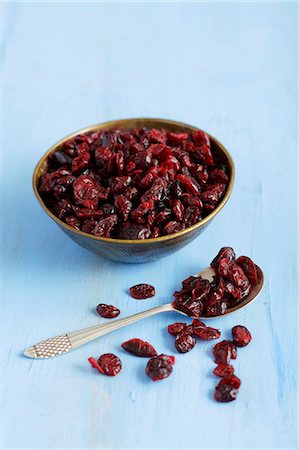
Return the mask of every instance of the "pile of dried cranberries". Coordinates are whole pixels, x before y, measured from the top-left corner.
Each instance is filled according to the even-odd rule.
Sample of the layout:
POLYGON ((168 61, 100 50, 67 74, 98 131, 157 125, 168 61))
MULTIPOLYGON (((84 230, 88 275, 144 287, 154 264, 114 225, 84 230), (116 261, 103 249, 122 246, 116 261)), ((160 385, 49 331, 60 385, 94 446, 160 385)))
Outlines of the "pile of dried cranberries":
POLYGON ((230 309, 242 301, 250 292, 253 286, 257 285, 258 279, 257 268, 252 260, 244 255, 236 259, 235 251, 230 247, 223 247, 211 263, 211 267, 214 269, 216 274, 212 282, 200 277, 191 276, 182 282, 182 289, 174 293, 176 307, 190 316, 197 317, 204 315, 207 316, 212 316, 224 314, 230 309))
POLYGON ((58 218, 74 228, 101 237, 127 239, 140 239, 153 238, 178 232, 196 223, 213 211, 224 196, 229 179, 228 167, 219 163, 213 152, 209 138, 201 129, 191 133, 152 129, 133 129, 122 131, 117 129, 112 131, 99 130, 76 136, 63 143, 59 149, 48 157, 48 172, 40 178, 38 189, 46 205, 58 218))

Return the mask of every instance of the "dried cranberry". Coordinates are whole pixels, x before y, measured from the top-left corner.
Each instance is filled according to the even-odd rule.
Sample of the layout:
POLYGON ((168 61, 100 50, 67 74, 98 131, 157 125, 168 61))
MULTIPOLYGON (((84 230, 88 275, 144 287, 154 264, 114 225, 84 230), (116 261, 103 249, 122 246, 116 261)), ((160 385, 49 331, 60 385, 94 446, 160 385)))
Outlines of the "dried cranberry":
POLYGON ((252 337, 249 331, 245 326, 237 325, 232 328, 233 342, 237 347, 244 347, 248 345, 252 339, 252 337))
POLYGON ((126 222, 122 228, 118 238, 132 240, 145 239, 149 237, 150 237, 151 233, 150 229, 143 225, 131 224, 133 223, 126 222))
POLYGON ((171 335, 175 336, 185 329, 186 329, 187 325, 186 323, 181 322, 177 322, 170 325, 168 325, 168 331, 171 335))
POLYGON ((193 329, 195 334, 196 334, 196 329, 198 328, 202 328, 207 326, 204 323, 198 319, 193 319, 192 324, 193 329))
POLYGON ((91 231, 91 233, 95 235, 100 237, 105 236, 103 237, 109 238, 111 233, 111 231, 116 224, 117 222, 117 217, 116 215, 112 215, 97 222, 96 222, 95 226, 91 231))
POLYGON ((181 353, 185 353, 190 351, 191 350, 192 350, 196 343, 195 338, 187 332, 183 330, 178 334, 177 335, 175 341, 175 346, 177 350, 181 353))
POLYGON ((213 348, 213 354, 215 359, 215 363, 218 364, 229 364, 230 361, 232 357, 232 352, 231 345, 230 341, 224 340, 215 345, 213 348))
POLYGON ((242 292, 243 291, 247 290, 250 286, 250 285, 249 281, 244 272, 234 261, 231 261, 226 258, 220 260, 218 267, 218 274, 230 280, 235 286, 235 287, 240 288, 242 292))
POLYGON ((214 397, 216 401, 221 402, 227 402, 234 401, 236 398, 239 390, 230 385, 221 384, 219 383, 216 387, 214 397))
POLYGON ((132 205, 131 201, 127 199, 124 195, 118 195, 115 201, 115 205, 118 210, 120 216, 123 221, 125 221, 128 219, 130 211, 131 211, 132 205))
POLYGON ((225 294, 226 290, 226 285, 224 281, 220 276, 219 278, 212 287, 211 291, 208 298, 205 303, 206 308, 210 307, 221 301, 225 294))
POLYGON ((179 174, 177 177, 177 178, 183 187, 189 192, 196 195, 199 194, 200 190, 200 187, 196 180, 190 176, 179 174))
POLYGON ((69 225, 78 230, 80 230, 80 222, 76 217, 72 216, 69 216, 65 218, 65 222, 69 225))
POLYGON ((221 301, 211 306, 206 306, 205 308, 205 312, 207 316, 215 316, 222 315, 226 314, 228 310, 228 306, 229 306, 227 301, 221 301))
POLYGON ((105 193, 105 189, 101 187, 97 181, 88 175, 82 175, 76 179, 73 184, 74 196, 78 203, 86 207, 93 209, 96 207, 100 198, 107 198, 105 193))
POLYGON ((125 342, 121 345, 126 351, 137 356, 144 357, 150 357, 158 355, 154 347, 150 344, 149 343, 138 338, 134 338, 125 342))
POLYGON ((219 377, 226 377, 232 375, 234 372, 234 368, 232 365, 228 364, 218 364, 216 368, 213 371, 214 374, 219 377))
POLYGON ((105 318, 113 318, 117 317, 120 313, 120 310, 116 307, 112 305, 103 304, 99 304, 96 308, 98 314, 105 318))
POLYGON ((194 333, 201 339, 206 340, 219 339, 221 335, 220 331, 214 328, 205 326, 203 327, 195 327, 194 329, 194 333))
POLYGON ((230 261, 234 261, 236 257, 234 250, 230 247, 222 247, 215 258, 213 260, 211 263, 211 267, 215 268, 216 269, 217 268, 220 261, 220 260, 225 258, 230 261))
POLYGON ((147 366, 146 367, 146 374, 154 381, 156 381, 164 379, 170 376, 173 370, 173 366, 175 362, 175 360, 174 356, 170 356, 162 354, 161 355, 152 357, 148 362, 147 366))
POLYGON ((240 256, 236 261, 236 263, 243 271, 251 284, 254 286, 258 283, 258 278, 256 266, 252 260, 248 257, 244 256, 240 256))
POLYGON ((236 376, 232 374, 231 375, 223 377, 219 382, 219 385, 229 385, 237 389, 239 389, 239 388, 241 384, 241 380, 236 376))
POLYGON ((91 156, 90 153, 86 152, 85 152, 83 153, 82 153, 78 156, 72 161, 72 172, 75 174, 79 173, 88 168, 91 156))
POLYGON ((212 169, 210 173, 210 181, 214 183, 224 183, 224 184, 228 183, 229 179, 224 170, 222 169, 212 169))
POLYGON ((112 376, 116 376, 120 371, 122 367, 122 365, 120 359, 115 355, 111 353, 107 353, 100 356, 100 357, 97 361, 93 358, 92 357, 88 359, 91 365, 95 368, 101 373, 105 375, 112 376))
POLYGON ((136 299, 146 299, 155 296, 155 290, 154 286, 147 284, 137 284, 139 285, 135 285, 130 288, 130 296, 136 299))

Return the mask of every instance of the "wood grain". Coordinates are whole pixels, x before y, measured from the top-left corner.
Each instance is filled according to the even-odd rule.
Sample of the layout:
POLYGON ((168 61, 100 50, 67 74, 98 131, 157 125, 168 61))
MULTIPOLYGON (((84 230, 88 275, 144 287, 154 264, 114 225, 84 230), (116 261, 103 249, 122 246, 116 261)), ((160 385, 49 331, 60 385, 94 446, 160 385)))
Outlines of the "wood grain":
POLYGON ((3 125, 3 279, 2 334, 3 338, 2 449, 77 449, 297 449, 297 252, 297 206, 296 173, 297 151, 297 4, 287 3, 4 3, 2 67, 4 120, 3 125), (200 126, 219 139, 230 151, 236 163, 236 181, 231 200, 203 234, 180 252, 155 263, 128 266, 107 261, 88 253, 66 237, 42 211, 32 194, 31 177, 35 163, 50 145, 72 131, 101 121, 136 116, 164 117, 200 126), (249 255, 264 269, 266 280, 264 292, 256 303, 230 317, 212 321, 229 338, 231 326, 238 323, 247 325, 253 336, 252 344, 239 352, 234 368, 243 381, 239 397, 233 404, 220 405, 211 400, 215 383, 210 343, 199 343, 190 354, 180 355, 175 352, 172 339, 165 327, 178 317, 173 313, 153 317, 116 332, 55 360, 32 361, 22 356, 22 350, 49 336, 101 322, 94 312, 97 303, 106 302, 119 306, 124 316, 167 301, 184 277, 205 267, 222 245, 232 245, 239 254, 249 255), (153 384, 144 374, 145 362, 122 351, 120 344, 131 336, 148 340, 162 352, 176 355, 174 373, 168 380, 153 384), (121 357, 124 369, 115 380, 98 375, 88 366, 87 357, 113 351, 121 357), (143 302, 130 299, 126 289, 140 281, 156 285, 157 297, 143 302))

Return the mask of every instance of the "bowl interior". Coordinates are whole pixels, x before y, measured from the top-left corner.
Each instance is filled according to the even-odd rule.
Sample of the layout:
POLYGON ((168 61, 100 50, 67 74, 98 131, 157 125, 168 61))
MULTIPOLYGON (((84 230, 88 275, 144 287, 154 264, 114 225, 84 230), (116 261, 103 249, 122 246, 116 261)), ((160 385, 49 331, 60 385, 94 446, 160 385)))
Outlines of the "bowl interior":
POLYGON ((45 204, 38 191, 39 180, 47 171, 48 166, 47 161, 48 156, 58 150, 62 143, 79 134, 83 134, 90 131, 95 131, 101 129, 109 130, 118 128, 124 130, 132 128, 155 128, 159 129, 164 128, 173 131, 189 132, 198 130, 198 128, 184 123, 164 119, 148 118, 134 118, 128 119, 115 120, 94 125, 77 131, 65 137, 52 146, 43 156, 38 163, 34 171, 33 178, 33 188, 36 196, 40 204, 47 214, 61 226, 65 228, 69 231, 77 233, 95 240, 118 243, 146 243, 169 240, 179 235, 182 235, 201 227, 211 220, 222 208, 230 197, 234 181, 235 170, 233 161, 231 156, 224 146, 216 139, 208 133, 206 133, 210 138, 212 150, 220 162, 226 164, 229 169, 229 181, 225 195, 221 201, 214 210, 202 220, 180 232, 157 238, 151 238, 144 240, 121 240, 113 238, 106 238, 94 236, 75 229, 65 223, 52 214, 45 204))

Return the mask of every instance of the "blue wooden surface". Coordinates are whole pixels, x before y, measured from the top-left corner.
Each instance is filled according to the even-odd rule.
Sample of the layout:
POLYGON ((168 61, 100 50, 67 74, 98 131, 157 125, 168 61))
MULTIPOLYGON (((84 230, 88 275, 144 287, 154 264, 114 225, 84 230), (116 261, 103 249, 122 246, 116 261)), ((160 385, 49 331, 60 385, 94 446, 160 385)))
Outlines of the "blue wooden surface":
POLYGON ((96 3, 5 3, 4 8, 2 65, 3 75, 3 224, 4 314, 2 319, 3 331, 2 448, 196 449, 297 449, 297 292, 296 288, 297 240, 296 233, 297 81, 297 5, 289 3, 163 3, 100 4, 96 3), (64 135, 90 124, 117 118, 140 116, 164 117, 183 121, 202 127, 223 142, 236 160, 236 182, 231 200, 207 231, 189 246, 172 256, 146 265, 120 265, 94 256, 70 241, 42 211, 33 196, 31 178, 34 165, 46 149, 64 135), (240 351, 234 366, 243 383, 237 401, 231 404, 217 404, 211 399, 215 383, 210 343, 199 343, 190 354, 180 355, 175 352, 172 338, 166 333, 166 325, 177 319, 175 313, 151 318, 102 338, 58 359, 47 361, 32 361, 22 356, 23 349, 44 338, 104 321, 95 315, 94 308, 100 301, 120 306, 122 317, 167 301, 184 277, 206 266, 222 245, 232 245, 238 253, 250 255, 264 269, 266 280, 264 292, 255 304, 231 316, 211 321, 229 338, 230 327, 238 323, 247 325, 254 335, 252 345, 240 351), (119 347, 124 340, 136 336, 149 340, 159 351, 177 356, 173 376, 161 383, 152 383, 144 374, 145 361, 126 354, 119 347), (87 363, 87 357, 115 351, 123 360, 123 371, 114 380, 97 374, 87 363), (143 302, 133 301, 127 294, 128 287, 138 282, 150 282, 157 287, 157 297, 143 302))

